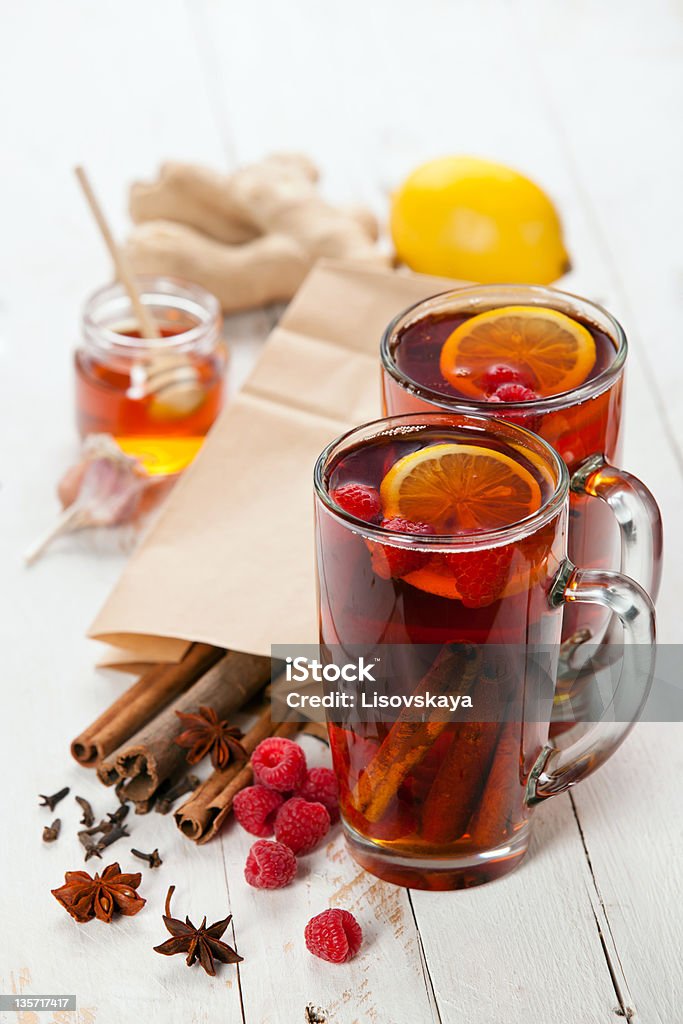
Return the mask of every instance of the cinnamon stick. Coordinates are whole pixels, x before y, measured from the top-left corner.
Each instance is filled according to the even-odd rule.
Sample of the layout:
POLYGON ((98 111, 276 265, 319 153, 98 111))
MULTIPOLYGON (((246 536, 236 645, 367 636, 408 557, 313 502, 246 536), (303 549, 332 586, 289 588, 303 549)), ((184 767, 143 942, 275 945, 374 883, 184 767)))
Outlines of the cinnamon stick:
MULTIPOLYGON (((408 712, 402 710, 373 758, 360 775, 353 796, 354 805, 369 822, 376 822, 382 817, 407 775, 422 760, 449 723, 447 716, 422 722, 408 721, 408 712)), ((415 695, 431 692, 434 696, 469 688, 475 678, 481 662, 481 654, 475 646, 462 644, 444 645, 431 667, 414 691, 415 695)))
POLYGON ((181 730, 176 711, 195 712, 200 705, 207 705, 213 708, 220 718, 226 718, 240 709, 259 691, 270 678, 271 664, 269 658, 229 651, 181 696, 113 752, 98 766, 98 775, 105 784, 111 785, 123 778, 131 779, 125 786, 126 797, 136 803, 148 800, 164 780, 172 777, 186 765, 186 751, 173 742, 181 730))
MULTIPOLYGON (((182 833, 199 844, 207 842, 217 834, 230 811, 235 794, 253 782, 253 771, 249 762, 245 764, 234 765, 222 771, 214 771, 181 807, 174 814, 176 824, 182 833)), ((302 723, 287 722, 277 725, 272 722, 270 708, 267 707, 241 741, 250 756, 261 741, 271 735, 294 736, 302 723)))
MULTIPOLYGON (((176 824, 183 834, 195 840, 199 838, 209 821, 209 808, 216 797, 245 765, 241 764, 233 764, 222 770, 215 770, 174 813, 176 824)), ((255 722, 242 738, 241 742, 249 756, 261 740, 271 735, 275 727, 272 723, 270 705, 264 709, 255 722)))
POLYGON ((197 643, 191 646, 179 663, 155 666, 143 675, 130 687, 99 717, 73 740, 71 747, 72 755, 82 766, 94 767, 118 747, 141 729, 171 701, 185 690, 216 663, 225 653, 222 649, 205 644, 197 643))
POLYGON ((523 787, 520 765, 521 735, 522 727, 519 722, 506 722, 502 726, 488 777, 478 806, 469 825, 469 831, 474 845, 486 850, 495 848, 507 839, 509 829, 514 825, 522 802, 523 787))
POLYGON ((463 722, 456 725, 453 737, 428 793, 423 812, 420 833, 424 840, 437 844, 455 841, 465 832, 485 783, 500 727, 498 722, 463 722))
MULTIPOLYGON (((220 808, 211 822, 209 829, 197 840, 198 845, 202 845, 209 841, 217 835, 232 808, 235 795, 243 789, 252 784, 254 780, 254 775, 252 766, 250 761, 238 772, 216 799, 215 803, 220 804, 220 808)), ((271 735, 290 738, 297 734, 301 726, 301 722, 286 722, 278 725, 271 735)))

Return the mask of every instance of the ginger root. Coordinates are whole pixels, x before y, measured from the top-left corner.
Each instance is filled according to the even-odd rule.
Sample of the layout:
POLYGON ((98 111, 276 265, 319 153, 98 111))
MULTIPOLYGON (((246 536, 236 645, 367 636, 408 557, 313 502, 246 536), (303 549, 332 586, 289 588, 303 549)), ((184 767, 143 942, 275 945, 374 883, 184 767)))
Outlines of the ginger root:
POLYGON ((275 154, 257 163, 227 176, 191 164, 165 163, 156 182, 131 186, 130 209, 135 225, 126 250, 136 273, 175 275, 200 284, 216 295, 227 313, 290 299, 317 258, 324 256, 364 261, 377 266, 388 266, 391 258, 377 247, 378 227, 372 212, 363 208, 338 208, 325 201, 316 190, 318 172, 307 157, 296 154, 275 154))

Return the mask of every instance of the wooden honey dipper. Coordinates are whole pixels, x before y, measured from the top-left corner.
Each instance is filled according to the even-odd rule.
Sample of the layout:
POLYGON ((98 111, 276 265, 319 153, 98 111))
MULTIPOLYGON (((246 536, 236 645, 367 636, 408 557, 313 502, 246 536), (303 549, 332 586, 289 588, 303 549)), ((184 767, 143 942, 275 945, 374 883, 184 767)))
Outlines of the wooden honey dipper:
MULTIPOLYGON (((139 379, 134 385, 135 397, 144 398, 151 395, 161 404, 168 415, 180 417, 191 414, 204 400, 205 394, 196 370, 183 355, 150 350, 140 368, 139 379)), ((136 282, 125 254, 115 241, 111 229, 83 167, 76 166, 75 174, 114 264, 116 276, 127 292, 135 315, 141 336, 146 340, 157 341, 163 337, 151 312, 142 301, 136 282)))

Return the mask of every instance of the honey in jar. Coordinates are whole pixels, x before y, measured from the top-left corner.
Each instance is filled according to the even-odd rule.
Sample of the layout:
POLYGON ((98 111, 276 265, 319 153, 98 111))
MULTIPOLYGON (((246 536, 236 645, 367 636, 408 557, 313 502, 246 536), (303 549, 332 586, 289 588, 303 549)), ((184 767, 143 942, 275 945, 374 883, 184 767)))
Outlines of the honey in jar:
POLYGON ((180 472, 192 461, 221 408, 224 395, 227 358, 220 307, 216 298, 199 286, 169 278, 138 277, 141 298, 156 323, 160 338, 142 338, 128 295, 122 285, 114 283, 96 291, 85 303, 82 320, 82 341, 75 355, 77 424, 81 436, 96 433, 110 433, 126 453, 137 456, 151 475, 166 476, 180 472))

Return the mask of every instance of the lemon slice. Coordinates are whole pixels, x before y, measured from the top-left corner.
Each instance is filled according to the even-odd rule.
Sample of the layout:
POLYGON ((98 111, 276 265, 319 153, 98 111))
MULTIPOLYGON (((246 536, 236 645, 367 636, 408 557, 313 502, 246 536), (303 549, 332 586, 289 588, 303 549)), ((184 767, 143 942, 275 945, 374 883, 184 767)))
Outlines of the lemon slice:
POLYGON ((481 400, 487 397, 481 380, 492 367, 502 363, 524 372, 530 379, 539 396, 553 395, 573 389, 586 380, 595 363, 596 355, 595 341, 587 328, 563 313, 549 308, 533 306, 507 306, 481 313, 465 321, 448 337, 441 350, 440 369, 444 378, 466 396, 481 400))
POLYGON ((541 506, 541 491, 538 483, 524 467, 504 453, 470 444, 444 443, 429 446, 405 456, 397 461, 382 480, 380 494, 385 518, 400 516, 415 522, 427 522, 440 534, 455 534, 507 526, 524 518, 536 511, 541 506))

